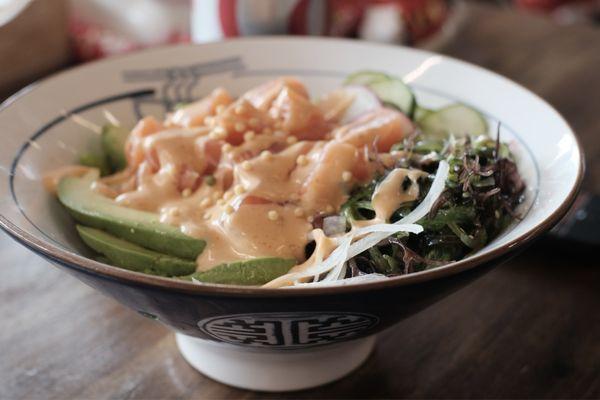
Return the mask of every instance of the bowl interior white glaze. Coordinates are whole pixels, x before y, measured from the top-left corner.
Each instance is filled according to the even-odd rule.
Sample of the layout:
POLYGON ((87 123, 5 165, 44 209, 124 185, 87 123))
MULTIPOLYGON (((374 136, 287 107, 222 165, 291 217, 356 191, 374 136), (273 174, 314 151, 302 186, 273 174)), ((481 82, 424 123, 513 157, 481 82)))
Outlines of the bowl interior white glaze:
POLYGON ((347 74, 362 69, 381 70, 404 78, 413 88, 420 104, 432 108, 459 101, 479 109, 489 120, 491 133, 495 134, 499 121, 502 141, 509 141, 528 186, 525 201, 522 207, 523 219, 471 258, 479 256, 526 239, 571 199, 581 177, 582 156, 573 132, 560 115, 539 97, 505 78, 469 64, 432 53, 411 49, 341 40, 306 38, 254 38, 196 46, 167 47, 94 63, 64 72, 26 89, 6 102, 0 112, 2 143, 0 147, 0 212, 5 229, 15 230, 26 239, 36 239, 46 250, 60 256, 68 253, 87 254, 77 237, 68 215, 42 187, 41 178, 46 171, 75 162, 78 154, 98 144, 96 135, 64 117, 64 113, 75 113, 99 124, 104 122, 103 110, 109 110, 125 125, 132 126, 140 115, 151 114, 161 116, 169 106, 201 97, 217 86, 223 86, 236 94, 276 76, 292 75, 301 79, 315 97, 338 86, 347 74))

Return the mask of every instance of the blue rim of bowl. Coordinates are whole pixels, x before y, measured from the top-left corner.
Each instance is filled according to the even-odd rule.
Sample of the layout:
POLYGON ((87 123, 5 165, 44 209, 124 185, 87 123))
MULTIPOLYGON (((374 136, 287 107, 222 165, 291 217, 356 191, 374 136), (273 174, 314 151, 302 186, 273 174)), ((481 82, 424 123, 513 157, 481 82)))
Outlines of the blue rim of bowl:
MULTIPOLYGON (((127 283, 133 285, 203 295, 271 297, 294 297, 318 295, 332 295, 390 288, 423 282, 456 274, 490 262, 506 254, 524 246, 550 229, 568 212, 580 189, 585 169, 584 153, 580 142, 572 128, 552 106, 539 96, 509 79, 479 66, 457 59, 422 50, 397 46, 370 43, 369 46, 375 46, 393 50, 411 51, 428 56, 438 56, 445 60, 468 66, 527 92, 541 102, 570 128, 567 133, 571 135, 577 145, 579 160, 577 176, 570 191, 563 201, 548 217, 532 228, 501 246, 434 269, 389 278, 385 280, 348 285, 308 288, 282 289, 212 284, 200 284, 169 278, 155 276, 127 270, 102 263, 60 248, 36 237, 15 225, 0 214, 0 228, 20 244, 51 262, 73 269, 85 274, 127 283)), ((228 39, 222 42, 251 41, 306 41, 348 43, 359 44, 360 42, 346 39, 305 37, 299 38, 266 37, 261 37, 228 39)), ((32 92, 42 82, 86 67, 90 64, 86 64, 67 69, 25 87, 4 101, 0 106, 1 111, 22 97, 32 92)), ((161 46, 141 51, 145 53, 157 52, 167 47, 195 48, 204 46, 201 43, 175 46, 161 46)), ((134 56, 139 53, 119 56, 94 62, 93 64, 109 63, 116 58, 125 58, 134 56)))

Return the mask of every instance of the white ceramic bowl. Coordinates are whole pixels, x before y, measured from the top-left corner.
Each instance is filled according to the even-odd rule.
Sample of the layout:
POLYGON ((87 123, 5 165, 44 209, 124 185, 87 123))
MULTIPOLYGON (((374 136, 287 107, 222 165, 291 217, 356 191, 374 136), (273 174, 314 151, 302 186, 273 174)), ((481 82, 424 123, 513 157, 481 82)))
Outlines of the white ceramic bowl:
MULTIPOLYGON (((544 101, 522 87, 496 74, 460 61, 419 50, 343 40, 307 38, 253 38, 195 46, 166 47, 85 65, 56 75, 22 91, 5 102, 0 111, 2 142, 0 149, 0 226, 14 238, 37 253, 134 309, 158 319, 187 335, 178 341, 192 364, 199 351, 186 337, 192 336, 227 343, 233 342, 206 329, 216 319, 246 318, 263 323, 278 323, 340 315, 369 321, 359 330, 343 337, 331 336, 311 344, 333 344, 341 340, 367 337, 420 309, 467 282, 473 274, 551 227, 567 211, 578 189, 582 176, 582 154, 572 130, 560 115, 544 101), (90 121, 103 121, 103 109, 110 110, 122 123, 132 125, 143 114, 160 115, 175 104, 200 97, 219 84, 237 94, 264 81, 282 75, 294 75, 301 79, 315 96, 337 87, 346 75, 361 69, 381 70, 402 77, 414 89, 419 103, 431 108, 458 101, 478 108, 487 118, 494 133, 499 123, 502 140, 509 141, 527 185, 526 200, 522 207, 523 218, 480 251, 464 260, 435 269, 383 281, 343 287, 287 290, 200 285, 144 275, 116 268, 87 259, 87 253, 74 232, 73 223, 53 198, 44 191, 40 179, 45 171, 74 162, 78 153, 90 148, 98 138, 63 116, 75 112, 90 121), (388 297, 406 300, 395 306, 381 306, 388 297)), ((373 342, 364 342, 341 352, 331 347, 327 357, 322 351, 310 350, 319 354, 294 363, 303 371, 314 370, 301 379, 286 380, 274 359, 244 359, 260 371, 248 381, 236 376, 232 368, 242 365, 241 356, 232 364, 210 367, 195 365, 214 378, 239 386, 270 390, 297 389, 323 383, 340 376, 364 360, 373 342), (352 354, 345 368, 326 363, 342 354, 352 354)), ((309 348, 307 343, 285 343, 270 349, 309 348)), ((236 345, 265 349, 265 343, 233 341, 236 345)))

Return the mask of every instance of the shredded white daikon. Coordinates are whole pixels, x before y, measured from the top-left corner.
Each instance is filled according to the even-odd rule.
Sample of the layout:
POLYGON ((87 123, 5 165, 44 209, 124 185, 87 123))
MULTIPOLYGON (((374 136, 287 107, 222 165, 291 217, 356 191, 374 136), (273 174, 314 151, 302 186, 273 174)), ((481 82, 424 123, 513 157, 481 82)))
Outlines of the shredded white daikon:
POLYGON ((351 232, 354 237, 358 237, 369 234, 378 232, 387 233, 393 234, 401 231, 418 234, 422 232, 423 228, 419 225, 410 223, 411 224, 385 224, 381 224, 369 225, 355 230, 351 232))
POLYGON ((264 285, 266 287, 279 287, 293 284, 297 285, 301 280, 322 274, 327 272, 346 261, 346 257, 352 238, 351 236, 340 237, 338 246, 328 257, 324 259, 322 263, 315 263, 300 271, 288 273, 273 280, 264 285))
POLYGON ((344 276, 346 269, 346 262, 344 262, 339 264, 331 270, 327 274, 321 281, 335 281, 342 278, 344 276))
POLYGON ((377 244, 394 233, 403 232, 418 234, 423 231, 423 226, 414 223, 427 215, 445 188, 445 184, 449 171, 449 166, 447 162, 441 161, 429 191, 424 200, 408 215, 393 224, 375 224, 353 230, 338 238, 338 245, 324 261, 318 260, 299 271, 289 273, 267 283, 264 287, 279 287, 288 286, 303 287, 317 285, 330 285, 342 282, 354 283, 373 279, 365 277, 374 275, 378 280, 385 276, 377 274, 370 274, 352 278, 344 279, 347 261, 352 258, 377 244), (322 280, 317 281, 319 276, 324 273, 328 273, 322 280), (310 277, 314 277, 313 282, 302 282, 310 277), (354 238, 361 238, 352 244, 354 238))
POLYGON ((340 279, 332 281, 327 281, 323 280, 318 282, 304 283, 298 283, 293 286, 289 286, 286 288, 296 288, 313 287, 317 286, 321 287, 326 286, 337 286, 352 285, 362 283, 385 280, 387 276, 380 274, 374 273, 372 274, 367 274, 349 278, 344 279, 340 279))
MULTIPOLYGON (((445 188, 445 182, 448 176, 449 170, 449 164, 445 161, 441 161, 429 191, 424 200, 410 213, 392 225, 396 225, 413 224, 428 214, 434 204, 445 188)), ((348 252, 348 258, 351 258, 372 247, 395 232, 383 231, 374 232, 353 243, 348 252)), ((423 228, 418 225, 422 229, 423 228)))

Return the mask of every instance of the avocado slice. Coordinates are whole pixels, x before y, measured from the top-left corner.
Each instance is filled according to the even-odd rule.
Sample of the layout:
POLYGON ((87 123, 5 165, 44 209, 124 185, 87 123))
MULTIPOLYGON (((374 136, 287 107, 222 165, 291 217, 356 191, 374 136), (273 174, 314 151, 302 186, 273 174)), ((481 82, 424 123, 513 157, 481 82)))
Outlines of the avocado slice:
POLYGON ((196 263, 192 261, 170 256, 146 249, 113 236, 97 229, 77 225, 77 230, 84 243, 97 252, 108 258, 110 262, 119 267, 133 271, 162 276, 175 276, 192 273, 196 268, 196 263))
POLYGON ((125 145, 130 132, 126 129, 122 127, 110 124, 108 124, 103 126, 101 134, 101 141, 103 149, 112 172, 117 172, 125 169, 127 165, 127 161, 125 153, 125 145))
POLYGON ((262 285, 288 272, 291 267, 297 264, 296 260, 292 259, 273 258, 260 258, 244 261, 240 261, 218 265, 208 271, 198 272, 188 276, 182 277, 182 279, 191 280, 193 279, 204 283, 211 283, 241 285, 262 285))
POLYGON ((206 241, 185 235, 177 227, 166 224, 160 222, 158 214, 133 209, 118 205, 115 201, 99 194, 92 189, 92 185, 99 177, 98 171, 92 171, 82 177, 65 177, 58 184, 58 198, 75 220, 84 225, 103 230, 120 238, 158 252, 186 259, 195 260, 205 247, 206 241))
POLYGON ((93 259, 98 262, 111 265, 111 263, 110 259, 109 259, 103 255, 99 254, 95 256, 94 255, 93 259))
POLYGON ((109 175, 112 171, 107 158, 103 151, 100 153, 86 153, 80 156, 79 160, 79 164, 81 165, 100 169, 100 175, 103 176, 109 175))

